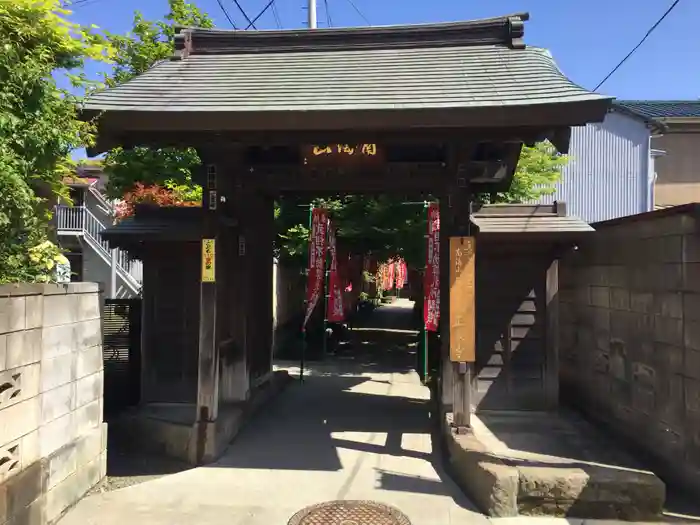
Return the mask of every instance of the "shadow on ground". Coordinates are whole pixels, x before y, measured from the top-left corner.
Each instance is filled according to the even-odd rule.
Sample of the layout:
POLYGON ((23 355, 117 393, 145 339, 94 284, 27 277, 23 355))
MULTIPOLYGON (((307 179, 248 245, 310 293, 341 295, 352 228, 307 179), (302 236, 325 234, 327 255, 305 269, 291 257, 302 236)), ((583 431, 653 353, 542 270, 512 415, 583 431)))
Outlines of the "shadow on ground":
MULTIPOLYGON (((413 458, 427 461, 439 475, 439 480, 407 475, 389 470, 376 469, 378 487, 386 490, 451 496, 461 507, 474 508, 444 471, 437 439, 433 439, 432 452, 403 449, 402 442, 404 435, 432 434, 437 423, 430 399, 418 399, 396 395, 381 395, 361 390, 392 389, 392 377, 402 381, 416 381, 410 375, 415 368, 417 332, 411 329, 414 322, 412 310, 405 307, 385 306, 380 308, 361 325, 351 331, 347 341, 337 347, 335 355, 324 360, 306 364, 306 374, 303 381, 297 380, 267 408, 253 418, 235 440, 236 451, 208 467, 217 468, 268 469, 311 471, 334 471, 342 469, 338 448, 388 456, 413 458), (338 437, 339 433, 365 435, 368 439, 346 439, 338 437), (373 438, 379 434, 387 436, 381 445, 373 438), (280 433, 285 436, 280 447, 280 433)), ((190 469, 188 464, 166 457, 132 451, 128 444, 111 437, 108 449, 108 477, 99 490, 108 491, 190 469)), ((296 362, 281 363, 294 375, 296 362)))

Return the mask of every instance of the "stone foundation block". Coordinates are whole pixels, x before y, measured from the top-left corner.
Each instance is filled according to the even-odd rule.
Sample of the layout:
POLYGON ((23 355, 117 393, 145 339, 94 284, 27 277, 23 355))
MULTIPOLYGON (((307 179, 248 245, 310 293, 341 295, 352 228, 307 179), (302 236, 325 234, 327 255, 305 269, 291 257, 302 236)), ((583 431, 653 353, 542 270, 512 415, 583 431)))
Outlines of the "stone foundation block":
POLYGON ((494 455, 489 454, 485 447, 473 434, 463 435, 456 434, 450 426, 449 418, 444 425, 451 472, 456 481, 482 512, 493 517, 513 517, 518 515, 517 499, 518 491, 518 473, 516 469, 507 465, 494 455))
MULTIPOLYGON (((456 481, 482 512, 492 517, 509 517, 521 515, 592 519, 605 519, 635 521, 654 521, 660 518, 665 500, 665 484, 651 472, 601 464, 606 462, 567 460, 554 454, 546 459, 532 453, 504 452, 494 437, 472 433, 459 436, 450 428, 450 413, 443 427, 452 474, 456 481)), ((509 439, 516 439, 520 429, 522 439, 528 429, 511 426, 508 430, 509 439)), ((546 441, 546 436, 538 441, 546 441)))

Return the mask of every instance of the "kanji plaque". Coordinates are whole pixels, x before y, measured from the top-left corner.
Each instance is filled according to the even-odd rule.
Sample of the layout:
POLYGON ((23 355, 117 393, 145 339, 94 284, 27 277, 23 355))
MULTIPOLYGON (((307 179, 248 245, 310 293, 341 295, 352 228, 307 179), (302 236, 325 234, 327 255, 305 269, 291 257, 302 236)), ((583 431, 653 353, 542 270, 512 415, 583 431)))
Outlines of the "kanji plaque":
POLYGON ((307 145, 302 147, 302 157, 304 165, 340 165, 357 164, 378 163, 384 161, 384 152, 382 148, 374 143, 362 143, 360 144, 339 144, 307 145))
POLYGON ((476 335, 475 322, 475 237, 450 237, 450 294, 449 298, 450 304, 450 361, 455 362, 475 362, 476 335))
POLYGON ((201 282, 213 283, 216 279, 215 264, 215 239, 202 239, 202 261, 201 282))

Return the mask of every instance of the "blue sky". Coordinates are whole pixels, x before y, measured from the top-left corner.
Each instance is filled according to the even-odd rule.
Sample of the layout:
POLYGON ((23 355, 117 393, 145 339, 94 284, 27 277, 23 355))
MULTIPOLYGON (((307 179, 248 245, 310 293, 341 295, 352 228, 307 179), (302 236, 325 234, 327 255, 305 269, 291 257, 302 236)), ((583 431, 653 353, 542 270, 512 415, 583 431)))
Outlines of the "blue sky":
MULTIPOLYGON (((582 86, 591 89, 623 58, 671 4, 670 0, 444 0, 353 0, 358 8, 373 25, 382 25, 463 20, 527 11, 532 15, 524 30, 526 43, 548 48, 565 74, 582 86)), ((697 21, 700 17, 700 0, 681 0, 678 5, 637 52, 599 91, 624 99, 700 99, 700 38, 697 34, 697 21)), ((93 23, 112 32, 125 32, 129 30, 134 10, 139 9, 149 18, 161 18, 167 9, 167 0, 89 0, 85 5, 76 7, 72 19, 85 24, 93 23)), ((304 27, 306 19, 305 0, 276 0, 277 11, 283 28, 304 27)), ((350 0, 327 0, 334 27, 367 25, 352 6, 350 0)), ((197 0, 196 4, 211 15, 218 27, 231 27, 215 0, 197 0)), ((252 19, 268 0, 238 0, 252 19)), ((236 24, 245 26, 245 21, 232 0, 221 0, 236 24)), ((256 25, 260 28, 271 29, 277 27, 272 12, 268 11, 256 25)), ((319 28, 327 24, 323 0, 318 0, 319 28)))

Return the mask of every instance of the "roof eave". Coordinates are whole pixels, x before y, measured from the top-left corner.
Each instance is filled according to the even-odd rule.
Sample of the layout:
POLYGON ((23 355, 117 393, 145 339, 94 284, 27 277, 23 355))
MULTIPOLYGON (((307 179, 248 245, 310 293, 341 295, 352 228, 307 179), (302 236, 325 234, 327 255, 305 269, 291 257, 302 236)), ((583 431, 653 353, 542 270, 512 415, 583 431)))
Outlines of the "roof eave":
POLYGON ((456 107, 411 109, 319 110, 311 111, 187 112, 134 111, 101 111, 96 108, 88 108, 81 113, 83 118, 91 119, 99 115, 98 123, 99 131, 97 144, 89 151, 92 155, 122 144, 132 136, 140 134, 154 135, 170 132, 216 132, 242 133, 255 131, 284 132, 306 131, 313 132, 339 132, 344 130, 393 131, 442 128, 467 129, 481 128, 487 130, 521 127, 528 127, 546 130, 603 121, 613 99, 601 97, 569 102, 506 106, 456 107))
POLYGON ((664 117, 659 119, 662 122, 667 125, 679 124, 690 125, 700 125, 700 117, 664 117))
POLYGON ((667 126, 659 119, 652 118, 626 106, 613 102, 611 109, 612 112, 617 112, 643 122, 652 133, 661 134, 665 133, 667 130, 667 126))

